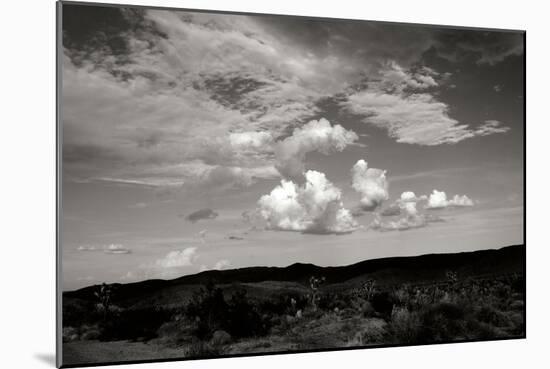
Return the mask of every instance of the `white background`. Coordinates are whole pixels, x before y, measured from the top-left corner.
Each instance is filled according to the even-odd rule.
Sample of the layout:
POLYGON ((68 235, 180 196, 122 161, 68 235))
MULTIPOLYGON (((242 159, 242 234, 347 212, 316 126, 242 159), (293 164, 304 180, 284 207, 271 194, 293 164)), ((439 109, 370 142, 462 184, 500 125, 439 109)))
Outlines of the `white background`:
MULTIPOLYGON (((244 0, 161 1, 157 0, 127 0, 134 4, 347 18, 517 29, 527 29, 527 231, 528 273, 527 340, 349 351, 315 354, 285 355, 139 365, 135 368, 257 369, 314 367, 321 368, 346 367, 423 368, 489 368, 548 367, 548 340, 550 308, 549 276, 546 272, 549 254, 548 233, 548 151, 550 136, 548 113, 549 64, 548 13, 543 1, 409 1, 363 1, 341 0, 334 2, 283 0, 262 1, 244 0)), ((53 0, 11 0, 2 3, 1 33, 0 122, 0 158, 1 162, 0 199, 0 367, 7 368, 53 367, 55 346, 55 36, 55 4, 53 0)))

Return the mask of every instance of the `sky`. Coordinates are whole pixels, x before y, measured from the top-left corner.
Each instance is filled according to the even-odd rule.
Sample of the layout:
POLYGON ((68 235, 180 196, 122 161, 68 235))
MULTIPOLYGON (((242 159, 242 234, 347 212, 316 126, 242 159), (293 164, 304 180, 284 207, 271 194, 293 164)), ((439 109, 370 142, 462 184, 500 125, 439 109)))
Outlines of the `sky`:
POLYGON ((272 16, 221 14, 139 8, 124 8, 63 4, 61 76, 62 194, 61 233, 63 290, 71 290, 103 282, 127 283, 153 278, 169 279, 205 270, 260 266, 286 266, 300 261, 320 265, 345 265, 373 258, 488 249, 523 243, 524 103, 524 42, 522 33, 372 22, 272 16))

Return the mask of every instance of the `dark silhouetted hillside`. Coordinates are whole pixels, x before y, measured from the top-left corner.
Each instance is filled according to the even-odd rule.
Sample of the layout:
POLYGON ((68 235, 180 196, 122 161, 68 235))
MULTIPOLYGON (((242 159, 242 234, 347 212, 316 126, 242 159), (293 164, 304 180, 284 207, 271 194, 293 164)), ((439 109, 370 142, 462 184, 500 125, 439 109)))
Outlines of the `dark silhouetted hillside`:
MULTIPOLYGON (((494 250, 486 250, 449 254, 432 254, 410 257, 397 257, 368 260, 346 266, 322 267, 311 264, 296 263, 286 267, 252 267, 228 270, 217 270, 207 271, 170 280, 150 280, 126 284, 114 284, 116 291, 116 299, 119 303, 123 301, 132 302, 143 300, 146 296, 164 296, 164 300, 169 299, 177 291, 194 289, 209 282, 221 285, 244 284, 252 288, 257 283, 259 288, 266 288, 264 281, 281 282, 292 282, 298 287, 308 285, 308 280, 313 275, 326 277, 326 286, 345 284, 357 284, 366 279, 375 279, 379 285, 389 285, 403 283, 415 283, 432 282, 445 279, 447 271, 452 270, 463 278, 514 273, 524 273, 525 248, 521 244, 494 250)), ((65 298, 75 298, 85 300, 94 300, 93 294, 97 287, 91 286, 79 290, 63 293, 65 298)), ((270 283, 271 288, 278 288, 276 283, 270 283)))

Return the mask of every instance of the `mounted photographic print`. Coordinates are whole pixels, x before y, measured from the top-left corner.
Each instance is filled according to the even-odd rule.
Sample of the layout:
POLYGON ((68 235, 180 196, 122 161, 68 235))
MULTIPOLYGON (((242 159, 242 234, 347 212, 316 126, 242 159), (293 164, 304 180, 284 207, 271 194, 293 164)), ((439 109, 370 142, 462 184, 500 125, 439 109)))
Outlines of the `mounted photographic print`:
POLYGON ((443 26, 73 2, 59 2, 58 11, 58 365, 68 367, 473 341, 525 338, 525 49, 525 32, 443 26))

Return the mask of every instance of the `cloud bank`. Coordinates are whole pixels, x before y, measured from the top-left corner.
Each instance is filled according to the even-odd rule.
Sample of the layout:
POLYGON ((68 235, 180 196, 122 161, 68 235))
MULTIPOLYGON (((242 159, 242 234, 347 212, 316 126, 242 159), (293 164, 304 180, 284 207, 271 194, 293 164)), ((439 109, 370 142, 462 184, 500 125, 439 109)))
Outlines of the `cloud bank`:
POLYGON ((375 218, 369 226, 372 229, 382 231, 403 231, 411 229, 421 228, 427 226, 429 223, 442 222, 446 221, 442 218, 436 217, 430 214, 421 214, 417 207, 418 202, 423 201, 427 201, 428 197, 424 195, 418 197, 413 191, 406 191, 401 194, 399 199, 387 209, 379 214, 375 214, 375 218), (392 220, 384 221, 380 216, 397 216, 403 214, 402 217, 392 220))

